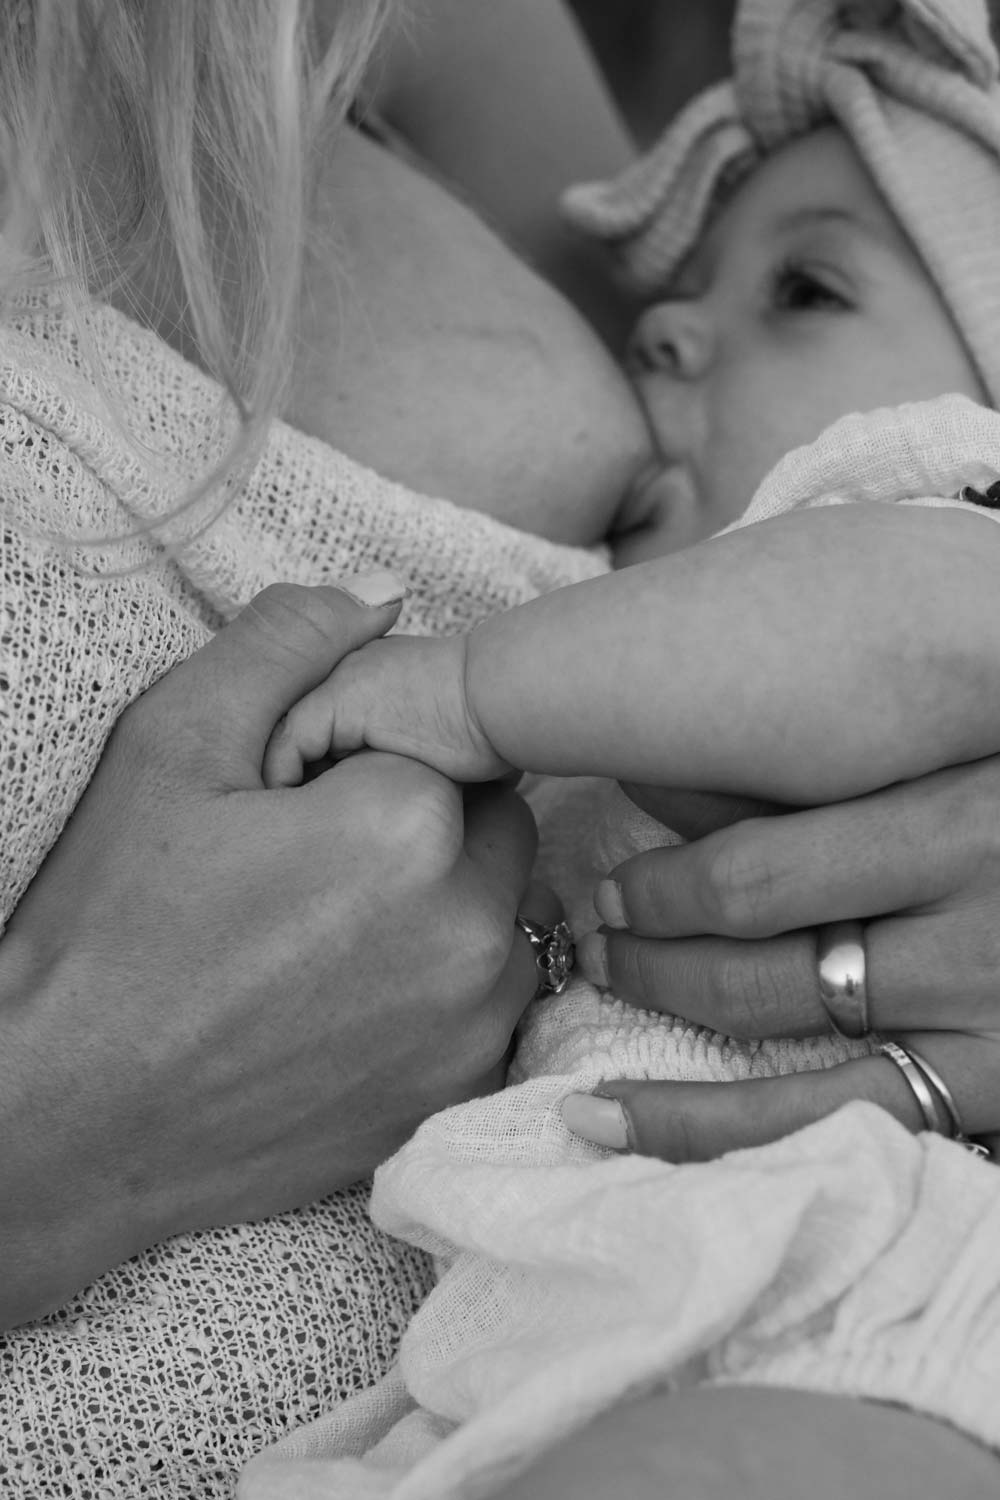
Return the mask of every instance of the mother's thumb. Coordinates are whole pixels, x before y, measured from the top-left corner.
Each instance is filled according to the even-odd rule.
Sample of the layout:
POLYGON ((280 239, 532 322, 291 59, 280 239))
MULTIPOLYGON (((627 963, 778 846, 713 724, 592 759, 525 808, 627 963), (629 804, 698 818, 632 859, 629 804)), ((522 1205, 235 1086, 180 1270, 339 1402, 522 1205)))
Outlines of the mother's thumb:
POLYGON ((345 655, 386 632, 396 620, 406 589, 404 582, 386 570, 349 577, 337 586, 272 585, 261 592, 209 642, 156 686, 161 713, 169 707, 164 698, 175 697, 174 714, 206 744, 216 743, 231 772, 258 777, 263 750, 274 727, 291 706, 326 677, 345 655))

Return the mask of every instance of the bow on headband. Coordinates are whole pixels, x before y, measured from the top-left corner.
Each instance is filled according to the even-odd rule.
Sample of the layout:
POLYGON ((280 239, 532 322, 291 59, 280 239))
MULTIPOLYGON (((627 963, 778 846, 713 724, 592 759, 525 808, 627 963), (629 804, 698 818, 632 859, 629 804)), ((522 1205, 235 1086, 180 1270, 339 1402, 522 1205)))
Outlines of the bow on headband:
POLYGON ((934 113, 994 145, 999 140, 996 108, 990 109, 989 92, 998 77, 997 56, 990 37, 989 18, 980 0, 830 0, 750 0, 740 8, 733 35, 735 105, 754 138, 767 150, 829 118, 864 80, 890 98, 934 113))
POLYGON ((761 157, 824 123, 835 122, 844 129, 887 203, 915 245, 959 327, 995 404, 1000 402, 1000 92, 998 61, 984 0, 742 0, 733 27, 733 77, 698 96, 681 113, 657 145, 615 181, 572 188, 563 199, 567 217, 583 231, 607 243, 632 286, 646 296, 661 290, 700 234, 718 192, 747 173, 761 157))

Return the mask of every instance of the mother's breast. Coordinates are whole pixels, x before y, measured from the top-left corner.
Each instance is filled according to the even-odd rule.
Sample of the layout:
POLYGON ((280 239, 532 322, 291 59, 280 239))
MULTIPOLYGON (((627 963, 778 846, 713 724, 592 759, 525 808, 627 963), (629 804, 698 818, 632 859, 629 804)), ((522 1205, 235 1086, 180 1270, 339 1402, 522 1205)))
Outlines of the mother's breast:
POLYGON ((609 353, 572 306, 527 266, 467 208, 435 181, 357 132, 347 129, 338 138, 323 168, 317 201, 318 233, 308 255, 297 362, 286 418, 390 478, 485 512, 558 541, 591 545, 606 533, 625 487, 649 453, 646 428, 628 385, 609 353))

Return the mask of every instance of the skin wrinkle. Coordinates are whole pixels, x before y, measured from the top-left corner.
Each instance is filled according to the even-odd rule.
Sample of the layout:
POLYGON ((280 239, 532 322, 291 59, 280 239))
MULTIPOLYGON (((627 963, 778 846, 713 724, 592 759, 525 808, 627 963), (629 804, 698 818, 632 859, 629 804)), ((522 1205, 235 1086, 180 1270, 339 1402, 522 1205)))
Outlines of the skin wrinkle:
POLYGON ((742 938, 757 930, 761 911, 777 909, 774 873, 768 864, 756 855, 756 845, 747 841, 739 826, 723 831, 713 843, 707 857, 702 885, 711 895, 714 908, 707 912, 712 929, 737 938, 742 938))

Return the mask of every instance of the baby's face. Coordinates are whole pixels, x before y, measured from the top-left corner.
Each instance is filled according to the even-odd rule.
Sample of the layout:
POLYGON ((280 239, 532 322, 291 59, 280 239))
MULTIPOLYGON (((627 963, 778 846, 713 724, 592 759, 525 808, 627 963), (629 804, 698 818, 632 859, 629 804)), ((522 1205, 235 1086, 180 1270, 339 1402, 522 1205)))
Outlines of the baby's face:
POLYGON ((831 126, 801 139, 775 154, 735 192, 680 270, 669 299, 646 308, 633 335, 627 361, 662 456, 662 464, 635 487, 622 515, 615 560, 621 567, 707 537, 740 515, 769 469, 790 449, 813 440, 832 420, 851 412, 957 392, 986 399, 963 343, 916 253, 887 209, 846 137, 831 126))

